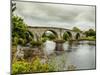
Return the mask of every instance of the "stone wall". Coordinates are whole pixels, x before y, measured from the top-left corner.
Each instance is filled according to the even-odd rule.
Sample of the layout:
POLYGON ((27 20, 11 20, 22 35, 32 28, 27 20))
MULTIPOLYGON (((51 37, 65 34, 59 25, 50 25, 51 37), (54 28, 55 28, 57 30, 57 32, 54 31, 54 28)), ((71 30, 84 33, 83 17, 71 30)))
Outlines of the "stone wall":
MULTIPOLYGON (((34 39, 37 40, 37 38, 41 38, 43 34, 47 31, 53 31, 57 34, 58 38, 58 39, 62 39, 63 38, 63 34, 67 31, 68 31, 72 34, 72 38, 71 39, 75 40, 75 39, 77 32, 75 32, 71 30, 63 28, 59 28, 49 27, 32 27, 30 26, 28 27, 30 31, 34 34, 34 39)), ((81 32, 80 35, 80 37, 83 37, 84 36, 81 32)))

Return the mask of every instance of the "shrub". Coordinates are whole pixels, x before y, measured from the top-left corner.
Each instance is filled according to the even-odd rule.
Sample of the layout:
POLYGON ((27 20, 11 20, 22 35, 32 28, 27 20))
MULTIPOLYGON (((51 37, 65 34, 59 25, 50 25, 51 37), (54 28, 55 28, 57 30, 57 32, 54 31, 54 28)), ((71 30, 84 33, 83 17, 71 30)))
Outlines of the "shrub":
POLYGON ((25 40, 21 38, 20 39, 19 37, 18 44, 23 45, 25 44, 25 40))
POLYGON ((32 71, 33 72, 46 72, 55 71, 55 64, 51 63, 53 62, 49 63, 46 63, 42 64, 40 59, 37 57, 36 57, 35 61, 33 61, 31 65, 32 71))
POLYGON ((54 64, 52 63, 48 63, 50 64, 46 63, 42 64, 40 59, 37 57, 36 57, 34 61, 30 63, 26 61, 22 60, 24 61, 15 61, 12 65, 12 73, 13 75, 23 73, 29 73, 42 72, 48 72, 55 71, 55 67, 56 68, 54 64))
POLYGON ((53 40, 57 38, 57 36, 56 35, 52 33, 53 34, 49 33, 49 34, 44 33, 42 36, 42 38, 48 40, 46 39, 53 40))
POLYGON ((17 61, 13 63, 12 66, 12 74, 14 75, 20 73, 25 73, 30 71, 30 64, 28 62, 22 61, 17 61))
POLYGON ((87 37, 90 36, 96 36, 96 31, 92 29, 87 30, 89 31, 85 31, 85 33, 87 37))
POLYGON ((12 44, 16 46, 18 43, 18 37, 14 37, 13 39, 12 37, 12 44))
POLYGON ((46 37, 43 37, 41 38, 42 42, 46 42, 46 40, 50 40, 46 37))
POLYGON ((82 32, 79 28, 75 27, 74 26, 72 30, 76 32, 82 32))
POLYGON ((42 44, 42 42, 40 41, 32 41, 31 43, 33 47, 37 46, 41 46, 42 44))

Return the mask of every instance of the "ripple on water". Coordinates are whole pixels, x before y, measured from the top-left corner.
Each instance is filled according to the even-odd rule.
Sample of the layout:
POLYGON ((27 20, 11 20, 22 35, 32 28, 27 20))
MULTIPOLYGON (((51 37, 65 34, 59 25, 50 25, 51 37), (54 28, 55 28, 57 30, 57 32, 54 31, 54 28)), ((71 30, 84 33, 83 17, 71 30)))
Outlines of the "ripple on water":
POLYGON ((95 67, 95 45, 90 45, 86 43, 92 43, 88 41, 81 41, 73 43, 70 43, 70 44, 67 42, 66 41, 63 45, 65 51, 54 51, 55 47, 55 43, 52 41, 47 41, 43 44, 45 44, 44 48, 46 53, 49 54, 55 53, 54 54, 54 55, 49 56, 50 58, 48 59, 53 61, 51 62, 53 62, 57 65, 59 70, 68 70, 65 68, 69 65, 75 65, 76 67, 76 69, 94 69, 95 67))

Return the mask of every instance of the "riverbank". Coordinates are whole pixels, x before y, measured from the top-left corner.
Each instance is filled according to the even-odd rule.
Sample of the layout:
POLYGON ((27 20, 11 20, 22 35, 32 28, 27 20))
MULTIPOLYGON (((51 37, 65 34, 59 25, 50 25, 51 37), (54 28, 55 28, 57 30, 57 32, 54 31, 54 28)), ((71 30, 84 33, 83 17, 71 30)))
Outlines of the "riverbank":
MULTIPOLYGON (((31 48, 32 49, 32 50, 36 49, 33 53, 34 56, 33 57, 32 54, 32 53, 30 49, 30 48, 23 48, 27 50, 25 54, 27 55, 27 53, 29 57, 32 56, 32 57, 30 60, 30 58, 24 59, 20 59, 18 61, 16 57, 14 61, 13 59, 12 68, 13 71, 12 72, 13 74, 28 73, 46 72, 64 71, 64 70, 68 71, 71 70, 86 69, 94 68, 95 66, 95 45, 90 45, 92 44, 96 41, 75 41, 69 42, 71 41, 66 41, 65 45, 64 46, 64 51, 54 51, 53 49, 52 42, 53 42, 52 40, 50 44, 50 40, 48 44, 48 42, 45 43, 45 46, 41 46, 46 48, 44 48, 45 50, 41 50, 36 48, 31 48), (41 51, 45 51, 46 54, 46 51, 48 52, 46 55, 41 53, 43 52, 41 51), (48 53, 49 53, 52 52, 51 56, 50 54, 49 56, 48 53), (31 61, 28 61, 29 60, 31 61), (86 61, 88 62, 85 62, 86 61)), ((16 48, 17 50, 16 46, 13 46, 12 49, 16 54, 16 48)), ((55 49, 55 46, 54 47, 55 49)))

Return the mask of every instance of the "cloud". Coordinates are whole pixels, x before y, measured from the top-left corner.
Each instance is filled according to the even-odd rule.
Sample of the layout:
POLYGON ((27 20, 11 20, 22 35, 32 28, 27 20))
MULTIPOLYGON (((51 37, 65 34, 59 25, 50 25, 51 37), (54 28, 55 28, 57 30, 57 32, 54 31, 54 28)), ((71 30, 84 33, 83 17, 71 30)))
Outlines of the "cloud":
POLYGON ((76 26, 82 29, 86 29, 86 28, 88 29, 92 27, 96 28, 95 27, 95 7, 93 6, 84 6, 72 5, 56 4, 40 3, 28 2, 24 2, 16 1, 16 8, 17 8, 15 12, 13 13, 16 14, 22 17, 29 26, 52 26, 66 28, 73 28, 71 27, 76 26))

